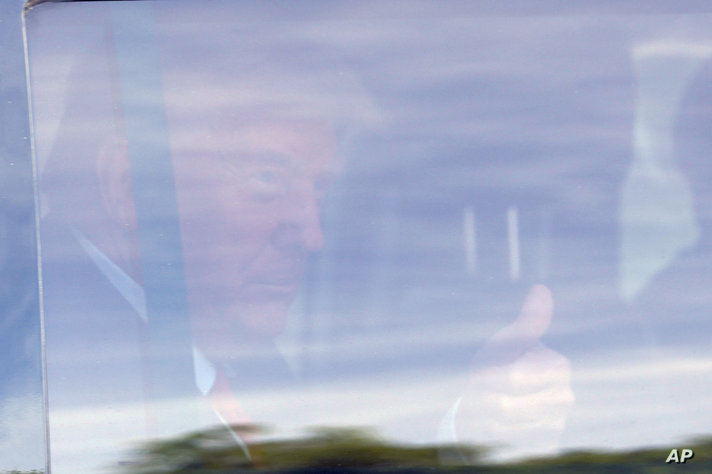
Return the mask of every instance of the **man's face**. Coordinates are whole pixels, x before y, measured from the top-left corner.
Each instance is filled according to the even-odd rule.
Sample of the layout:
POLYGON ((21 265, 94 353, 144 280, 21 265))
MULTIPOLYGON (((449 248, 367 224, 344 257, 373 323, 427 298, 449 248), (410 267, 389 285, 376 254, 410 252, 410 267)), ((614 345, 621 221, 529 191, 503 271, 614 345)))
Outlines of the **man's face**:
POLYGON ((253 125, 230 127, 224 124, 173 140, 176 189, 180 218, 187 283, 196 338, 206 346, 221 340, 275 336, 283 329, 287 312, 300 286, 309 255, 323 247, 323 238, 320 217, 320 201, 335 172, 336 165, 333 134, 328 125, 311 121, 267 121, 253 125))

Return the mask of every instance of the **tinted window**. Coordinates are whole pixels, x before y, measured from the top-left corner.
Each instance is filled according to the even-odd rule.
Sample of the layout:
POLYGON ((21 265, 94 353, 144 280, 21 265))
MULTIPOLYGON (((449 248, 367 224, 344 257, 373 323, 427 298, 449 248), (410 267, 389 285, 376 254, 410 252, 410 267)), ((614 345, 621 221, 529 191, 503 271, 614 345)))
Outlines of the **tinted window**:
POLYGON ((43 4, 27 16, 39 185, 50 434, 54 472, 95 472, 99 466, 135 471, 152 464, 199 465, 200 452, 219 462, 278 467, 335 462, 327 453, 336 448, 338 462, 357 465, 505 462, 532 456, 556 456, 574 449, 619 450, 658 447, 666 451, 707 433, 711 414, 705 401, 711 387, 707 313, 707 131, 711 48, 708 13, 665 13, 643 15, 630 11, 488 9, 424 3, 407 12, 397 4, 331 4, 299 9, 266 2, 240 6, 219 2, 43 4), (184 447, 175 456, 156 439, 184 447))

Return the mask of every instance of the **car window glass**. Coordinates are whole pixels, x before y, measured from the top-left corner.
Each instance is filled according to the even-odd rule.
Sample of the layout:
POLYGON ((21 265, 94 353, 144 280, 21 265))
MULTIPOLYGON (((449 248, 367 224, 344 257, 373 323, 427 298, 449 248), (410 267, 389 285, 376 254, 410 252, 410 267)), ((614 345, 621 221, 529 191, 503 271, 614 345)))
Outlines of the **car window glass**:
POLYGON ((228 452, 246 466, 303 467, 326 452, 330 446, 349 446, 355 457, 336 451, 345 464, 440 466, 449 463, 512 462, 532 456, 556 457, 574 449, 619 450, 676 445, 709 433, 710 351, 707 342, 708 221, 706 149, 712 45, 708 13, 514 9, 422 3, 410 12, 393 3, 333 3, 298 9, 274 3, 84 2, 40 5, 27 16, 35 149, 38 167, 49 417, 53 472, 94 472, 100 466, 132 472, 154 464, 187 463, 228 452), (191 445, 173 458, 158 440, 191 445))

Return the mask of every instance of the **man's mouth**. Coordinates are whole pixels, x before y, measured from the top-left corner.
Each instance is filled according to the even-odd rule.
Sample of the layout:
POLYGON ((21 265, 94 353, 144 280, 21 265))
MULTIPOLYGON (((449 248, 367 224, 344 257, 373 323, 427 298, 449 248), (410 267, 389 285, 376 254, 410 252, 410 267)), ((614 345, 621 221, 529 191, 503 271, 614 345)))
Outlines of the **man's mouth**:
POLYGON ((251 284, 252 286, 269 290, 280 291, 287 291, 292 292, 296 290, 299 285, 295 282, 256 282, 251 284))
POLYGON ((293 298, 299 288, 300 280, 289 279, 291 280, 262 280, 250 282, 243 287, 243 291, 251 298, 266 299, 276 299, 293 298))
POLYGON ((240 292, 249 299, 260 299, 267 300, 272 299, 276 300, 293 299, 299 289, 304 278, 306 268, 302 261, 292 260, 291 262, 283 261, 278 264, 271 262, 261 262, 260 269, 247 276, 240 292))

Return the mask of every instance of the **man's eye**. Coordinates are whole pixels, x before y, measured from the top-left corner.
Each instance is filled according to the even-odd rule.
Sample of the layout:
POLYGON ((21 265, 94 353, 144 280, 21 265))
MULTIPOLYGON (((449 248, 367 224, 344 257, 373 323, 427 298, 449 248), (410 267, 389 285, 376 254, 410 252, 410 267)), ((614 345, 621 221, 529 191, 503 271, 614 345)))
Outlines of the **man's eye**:
POLYGON ((263 170, 251 174, 250 180, 258 184, 271 185, 277 185, 279 181, 279 176, 275 171, 263 170))
POLYGON ((286 191, 286 184, 284 174, 274 170, 260 170, 249 174, 248 179, 248 184, 249 188, 255 197, 262 199, 273 199, 283 195, 286 191))

